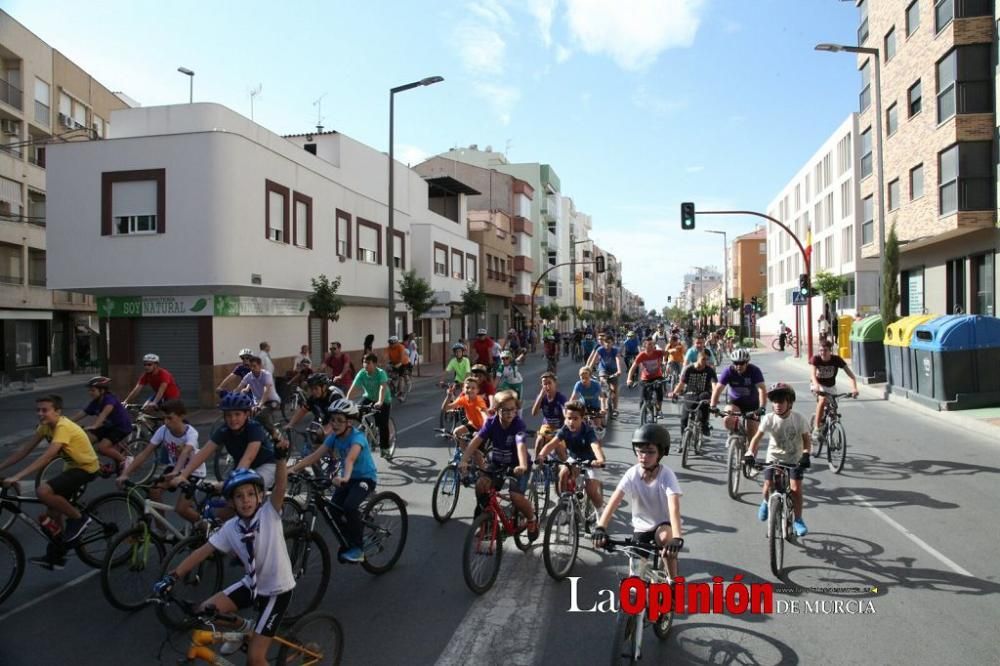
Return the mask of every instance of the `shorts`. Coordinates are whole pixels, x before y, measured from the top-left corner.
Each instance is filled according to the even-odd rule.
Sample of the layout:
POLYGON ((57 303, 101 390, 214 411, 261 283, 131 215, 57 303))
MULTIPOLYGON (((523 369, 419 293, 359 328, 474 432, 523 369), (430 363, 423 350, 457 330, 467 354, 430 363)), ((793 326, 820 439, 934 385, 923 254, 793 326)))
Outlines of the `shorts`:
MULTIPOLYGON (((488 471, 491 475, 493 486, 497 491, 502 491, 504 483, 507 479, 506 474, 513 474, 514 466, 500 466, 491 463, 488 471)), ((531 468, 529 464, 529 469, 522 475, 510 480, 508 489, 511 493, 522 495, 526 494, 531 474, 531 468)))
POLYGON ((663 525, 668 527, 671 525, 669 521, 664 521, 657 524, 653 530, 645 531, 637 531, 633 532, 633 542, 639 546, 647 546, 652 547, 656 545, 655 540, 655 534, 663 525))
POLYGON ((224 594, 240 609, 252 606, 257 610, 258 615, 253 627, 254 633, 263 636, 274 637, 279 626, 291 601, 293 590, 270 596, 259 595, 254 599, 251 591, 241 579, 223 590, 224 594))
POLYGON ((600 416, 602 411, 600 405, 586 404, 585 402, 586 416, 600 416))
MULTIPOLYGON (((790 479, 800 481, 803 479, 805 470, 797 466, 791 466, 786 469, 790 479)), ((764 469, 764 479, 769 482, 773 481, 775 469, 769 466, 764 469)))
POLYGON ((80 468, 73 467, 66 469, 58 475, 46 482, 55 494, 69 500, 85 485, 96 477, 97 473, 88 472, 80 468))
POLYGON ((121 430, 108 425, 103 425, 93 431, 97 441, 107 440, 114 444, 124 440, 131 435, 131 430, 121 430))
POLYGON ((609 386, 617 388, 619 381, 619 376, 608 373, 602 372, 600 376, 606 380, 609 386))
POLYGON ((392 370, 401 376, 407 375, 411 374, 412 370, 412 365, 407 363, 407 364, 392 364, 392 370))
POLYGON ((264 482, 266 490, 271 490, 274 486, 276 471, 276 463, 268 463, 252 469, 264 479, 264 482))
POLYGON ((538 428, 537 433, 537 438, 546 438, 550 437, 556 433, 561 426, 555 426, 544 423, 538 428))
POLYGON ((681 369, 682 371, 681 363, 676 361, 669 361, 667 365, 668 373, 673 373, 680 377, 681 369))
MULTIPOLYGON (((594 480, 599 482, 603 481, 602 469, 598 468, 580 468, 584 475, 587 480, 594 480)), ((573 463, 579 461, 592 461, 597 459, 590 457, 585 458, 574 456, 572 451, 568 451, 568 457, 567 462, 573 463)))

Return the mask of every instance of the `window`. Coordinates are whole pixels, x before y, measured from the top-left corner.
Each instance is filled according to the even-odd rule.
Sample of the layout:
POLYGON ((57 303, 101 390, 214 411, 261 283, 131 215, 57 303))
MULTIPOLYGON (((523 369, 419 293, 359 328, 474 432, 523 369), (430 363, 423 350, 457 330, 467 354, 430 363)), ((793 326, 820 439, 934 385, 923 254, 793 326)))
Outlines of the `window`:
POLYGON ((898 130, 898 119, 897 104, 893 103, 886 111, 886 130, 887 136, 892 136, 898 130))
POLYGON ((147 170, 106 172, 102 173, 102 181, 101 236, 165 233, 165 169, 160 169, 147 170))
POLYGON ((827 227, 830 227, 834 225, 834 197, 833 192, 827 193, 824 203, 826 223, 827 227))
POLYGON ((920 17, 919 0, 915 0, 906 8, 906 35, 908 37, 916 31, 920 23, 920 17))
POLYGON ((935 31, 939 32, 951 22, 954 18, 953 5, 953 0, 935 0, 935 31))
POLYGON ((60 92, 59 99, 59 114, 66 118, 72 118, 72 99, 65 92, 60 92))
POLYGON ((829 188, 832 183, 832 153, 827 153, 824 157, 822 162, 823 180, 823 188, 829 188))
POLYGON ((966 295, 965 288, 966 284, 965 277, 965 257, 946 261, 946 307, 945 314, 957 314, 965 312, 966 295))
POLYGON ((46 323, 42 321, 16 320, 14 324, 15 350, 15 366, 19 368, 42 365, 44 361, 43 351, 47 346, 46 323))
POLYGON ((448 250, 446 246, 438 243, 434 243, 434 274, 447 277, 448 275, 448 250))
POLYGON ((28 278, 28 284, 32 286, 46 287, 46 251, 30 248, 29 253, 28 278))
POLYGON ((824 269, 823 256, 823 240, 813 242, 813 261, 816 268, 820 269, 824 269))
POLYGON ((337 256, 345 258, 350 258, 352 254, 351 241, 351 216, 344 211, 337 209, 336 214, 335 247, 337 256))
POLYGON ((908 90, 908 117, 912 117, 919 113, 922 107, 921 90, 921 81, 917 80, 908 90))
POLYGON ((975 311, 970 314, 977 314, 993 316, 995 308, 994 289, 995 254, 991 253, 971 257, 971 274, 973 282, 972 291, 976 296, 974 305, 975 311))
POLYGON ((862 45, 866 42, 869 35, 868 23, 867 0, 861 0, 859 5, 860 21, 858 31, 858 46, 862 45))
POLYGON ((859 149, 861 154, 860 175, 862 179, 871 175, 873 170, 872 147, 872 131, 870 126, 861 135, 859 149))
POLYGON ((477 256, 470 254, 466 254, 466 271, 465 273, 467 281, 474 284, 479 282, 479 278, 477 264, 477 256))
POLYGON ((357 260, 363 263, 379 265, 382 265, 381 242, 381 227, 376 223, 357 217, 356 220, 357 256, 357 260))
POLYGON ((779 283, 785 282, 785 261, 779 261, 779 283))
POLYGON ((23 265, 22 250, 20 246, 6 243, 0 243, 0 283, 18 285, 22 284, 23 278, 23 265))
POLYGON ((312 198, 296 191, 293 195, 294 209, 293 244, 299 247, 308 249, 312 249, 312 198))
POLYGON ((816 232, 822 231, 823 227, 823 205, 821 201, 815 205, 814 209, 815 229, 816 232))
POLYGON ((944 216, 960 210, 989 210, 994 208, 992 169, 992 141, 987 141, 957 143, 939 154, 939 213, 944 216))
POLYGON ((767 246, 766 242, 762 242, 760 243, 759 244, 759 254, 761 255, 765 255, 766 257, 767 251, 767 246))
POLYGON ((910 170, 910 199, 913 200, 922 197, 924 193, 923 174, 923 165, 920 164, 910 170))
POLYGON ((855 281, 853 278, 849 278, 845 286, 843 293, 837 301, 838 309, 847 309, 855 307, 855 281))
POLYGON ((898 178, 888 183, 888 210, 892 211, 896 209, 900 206, 901 197, 900 196, 900 183, 898 178))
POLYGON ((852 134, 848 132, 838 143, 837 149, 838 169, 838 176, 841 176, 851 169, 853 164, 852 139, 852 134))
POLYGON ((405 238, 405 234, 401 231, 393 229, 391 236, 387 234, 387 245, 390 237, 393 239, 391 250, 387 247, 387 256, 392 256, 393 260, 393 264, 396 269, 402 270, 406 270, 405 257, 406 257, 405 238))
POLYGON ((990 46, 985 44, 956 47, 937 63, 937 89, 938 107, 937 114, 938 124, 957 114, 993 112, 994 104, 991 77, 991 64, 990 46))
POLYGON ((841 252, 842 262, 846 263, 853 261, 854 239, 854 228, 852 224, 842 230, 842 248, 841 252))
POLYGON ((266 238, 275 242, 288 243, 291 231, 289 217, 290 189, 271 180, 265 180, 265 186, 267 206, 265 210, 265 228, 266 238))
POLYGON ((937 63, 937 120, 939 124, 954 115, 956 106, 955 101, 956 66, 956 50, 952 50, 942 60, 937 63))
POLYGON ((862 245, 867 245, 873 243, 873 197, 869 196, 862 201, 862 245))
POLYGON ((37 78, 35 80, 35 109, 34 118, 36 122, 46 127, 50 127, 50 87, 48 83, 37 78))
POLYGON ((769 285, 773 284, 773 266, 769 266, 767 269, 767 282, 769 285))
POLYGON ((956 3, 952 0, 935 0, 935 29, 938 33, 956 18, 966 18, 978 16, 992 16, 994 12, 994 3, 983 0, 960 0, 956 3))
POLYGON ((871 70, 869 66, 871 60, 866 60, 860 69, 861 79, 861 91, 859 95, 859 111, 862 112, 869 108, 871 101, 871 70))
POLYGON ((896 50, 896 44, 895 27, 893 26, 886 35, 884 39, 884 59, 886 63, 895 56, 896 50))
POLYGON ((464 278, 464 259, 465 255, 459 250, 452 249, 452 277, 456 279, 463 280, 464 278))
POLYGON ((824 245, 824 254, 825 252, 824 266, 828 268, 832 267, 834 262, 834 237, 830 236, 826 241, 824 245))
POLYGON ((94 133, 97 138, 105 138, 105 125, 104 120, 95 114, 92 114, 92 126, 94 133))
POLYGON ((798 212, 801 208, 801 185, 797 184, 795 188, 795 211, 798 212))

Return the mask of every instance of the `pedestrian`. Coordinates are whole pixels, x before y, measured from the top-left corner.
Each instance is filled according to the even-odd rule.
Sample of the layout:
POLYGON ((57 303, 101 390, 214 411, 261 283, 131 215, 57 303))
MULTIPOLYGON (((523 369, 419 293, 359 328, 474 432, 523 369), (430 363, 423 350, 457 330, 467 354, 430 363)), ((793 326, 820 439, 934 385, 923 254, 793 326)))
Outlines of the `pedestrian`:
POLYGON ((312 365, 312 360, 310 354, 310 349, 309 345, 302 345, 300 348, 300 353, 294 358, 293 367, 295 371, 299 371, 301 368, 304 361, 308 361, 312 365))
POLYGON ((825 314, 821 314, 818 319, 818 323, 820 342, 822 342, 830 339, 830 324, 825 314))
POLYGON ((411 366, 416 367, 419 359, 419 353, 415 337, 413 333, 410 333, 404 336, 403 343, 407 350, 411 362, 411 366))
POLYGON ((369 334, 365 336, 363 344, 363 355, 371 354, 373 350, 373 345, 375 337, 374 334, 369 333, 369 334))
POLYGON ((260 350, 258 355, 261 359, 263 369, 273 375, 274 375, 274 365, 270 355, 271 347, 267 341, 262 341, 259 345, 260 350))
POLYGON ((787 339, 787 327, 784 321, 780 319, 779 324, 779 329, 778 333, 779 341, 779 351, 784 351, 787 339))

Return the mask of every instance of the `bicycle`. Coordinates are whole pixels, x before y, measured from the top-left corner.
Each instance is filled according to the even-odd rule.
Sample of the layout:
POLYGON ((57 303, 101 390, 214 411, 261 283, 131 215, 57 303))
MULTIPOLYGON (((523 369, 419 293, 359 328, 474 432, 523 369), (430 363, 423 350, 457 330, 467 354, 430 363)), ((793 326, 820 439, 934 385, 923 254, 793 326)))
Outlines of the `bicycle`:
MULTIPOLYGON (((623 574, 619 576, 622 581, 627 577, 639 577, 649 585, 658 583, 673 586, 673 578, 661 567, 660 549, 653 545, 635 543, 634 538, 614 539, 609 534, 605 548, 609 552, 620 552, 628 557, 627 575, 623 574)), ((642 658, 642 643, 645 625, 647 621, 645 613, 629 614, 619 607, 616 616, 616 627, 612 647, 611 664, 634 664, 642 658)), ((662 612, 653 625, 655 635, 663 642, 668 636, 673 624, 673 607, 668 611, 662 612)), ((630 588, 631 602, 636 603, 637 590, 630 588)))
POLYGON ((840 421, 840 411, 837 404, 837 398, 851 398, 855 397, 853 393, 828 393, 824 391, 815 392, 826 396, 826 406, 823 410, 823 420, 819 428, 819 437, 816 441, 816 457, 819 458, 823 453, 823 445, 826 444, 826 459, 835 474, 839 474, 844 468, 844 464, 847 460, 847 433, 844 429, 844 425, 840 421))
POLYGON ((378 451, 384 459, 391 460, 396 450, 396 424, 390 415, 388 420, 389 430, 389 447, 384 449, 380 445, 379 427, 375 417, 378 410, 373 404, 359 404, 360 420, 358 428, 366 437, 372 452, 378 451))
POLYGON ((577 485, 577 479, 583 468, 590 469, 593 465, 592 461, 556 460, 543 463, 548 467, 566 466, 570 471, 556 505, 548 516, 545 527, 543 543, 543 559, 547 571, 552 578, 558 581, 564 580, 570 573, 575 563, 579 546, 579 529, 582 524, 586 533, 590 533, 597 519, 596 510, 585 490, 577 485))
MULTIPOLYGON (((273 637, 273 642, 279 645, 275 664, 309 666, 324 664, 336 665, 340 663, 343 650, 343 631, 339 622, 333 614, 325 612, 312 612, 292 624, 286 620, 282 625, 293 624, 289 630, 273 637)), ((162 606, 176 605, 189 620, 186 624, 193 626, 204 626, 208 629, 194 629, 182 663, 201 661, 220 666, 234 666, 232 662, 211 648, 216 645, 240 642, 244 645, 252 632, 252 628, 244 628, 245 618, 237 613, 219 613, 214 606, 209 605, 199 610, 196 604, 169 595, 165 598, 151 597, 147 602, 162 606)))
POLYGON ((640 424, 656 423, 662 415, 661 410, 661 406, 656 399, 655 389, 662 386, 668 382, 665 378, 652 379, 654 380, 641 381, 642 391, 640 402, 640 424))
POLYGON ((777 463, 756 463, 752 466, 757 470, 768 468, 774 469, 772 480, 771 492, 768 498, 768 516, 766 534, 769 544, 769 554, 770 566, 773 574, 780 578, 783 572, 784 552, 785 541, 792 542, 796 537, 793 529, 794 509, 793 500, 789 487, 789 473, 794 467, 777 463))
MULTIPOLYGON (((502 493, 493 485, 490 489, 487 502, 482 511, 473 521, 465 538, 463 549, 463 576, 468 587, 476 594, 484 594, 493 586, 499 573, 505 539, 509 536, 513 537, 517 548, 523 552, 527 551, 531 543, 526 534, 528 518, 514 506, 508 493, 502 493)), ((485 470, 485 473, 505 483, 509 480, 519 483, 520 479, 512 474, 485 470)), ((535 500, 531 502, 537 505, 537 494, 535 500)), ((529 494, 534 490, 529 487, 529 494)))
POLYGON ((558 356, 554 355, 546 355, 546 371, 554 374, 558 374, 558 356))
POLYGON ((407 397, 412 387, 412 381, 410 376, 411 366, 403 366, 403 370, 398 370, 391 365, 386 368, 389 379, 389 388, 392 396, 396 398, 401 403, 405 403, 407 397))
MULTIPOLYGON (((452 456, 450 460, 438 475, 432 494, 432 513, 436 521, 442 524, 448 521, 453 514, 456 507, 461 488, 474 483, 474 474, 462 478, 458 468, 463 453, 459 440, 450 429, 436 429, 437 437, 450 440, 454 446, 452 456)), ((467 443, 471 437, 467 436, 463 439, 467 443)))
POLYGON ((605 410, 608 420, 615 419, 618 415, 618 409, 614 406, 616 400, 618 391, 617 386, 611 380, 619 376, 618 372, 611 374, 603 374, 599 375, 599 381, 604 398, 605 410))
POLYGON ((709 401, 704 399, 694 400, 684 398, 685 408, 690 411, 687 422, 680 444, 681 460, 682 467, 688 468, 689 453, 693 451, 697 455, 701 455, 705 436, 703 429, 705 419, 700 406, 707 405, 709 401))
MULTIPOLYGON (((729 496, 734 500, 738 499, 739 488, 741 477, 750 479, 756 474, 751 474, 749 470, 744 469, 742 461, 748 447, 747 430, 747 421, 760 419, 754 412, 747 412, 740 415, 737 421, 736 429, 727 437, 727 470, 728 480, 727 485, 729 496)), ((726 415, 716 410, 715 414, 722 417, 726 415)))
POLYGON ((307 407, 308 397, 305 390, 299 386, 290 386, 285 390, 285 395, 281 402, 280 407, 283 419, 287 421, 302 408, 307 407))
MULTIPOLYGON (((799 344, 799 338, 790 332, 786 336, 785 346, 787 347, 798 348, 799 344)), ((773 338, 771 345, 774 351, 781 351, 780 336, 773 338)))
POLYGON ((25 558, 23 548, 15 537, 5 530, 0 529, 0 605, 15 591, 23 575, 25 567, 25 558))
MULTIPOLYGON (((158 580, 166 554, 166 545, 172 540, 179 542, 191 536, 193 526, 187 523, 180 529, 171 524, 163 514, 177 511, 173 506, 144 497, 141 501, 143 514, 136 523, 116 536, 110 544, 101 566, 101 588, 108 602, 114 607, 124 611, 134 611, 145 607, 149 588, 158 580), (153 529, 154 524, 160 528, 162 534, 153 529)), ((217 494, 214 483, 202 481, 198 483, 189 482, 180 488, 186 497, 193 498, 197 490, 204 493, 203 499, 197 503, 198 513, 206 518, 202 530, 215 525, 208 510, 210 497, 217 494)), ((145 486, 126 480, 125 485, 131 499, 145 486)), ((163 481, 162 477, 152 482, 159 483, 163 481)))

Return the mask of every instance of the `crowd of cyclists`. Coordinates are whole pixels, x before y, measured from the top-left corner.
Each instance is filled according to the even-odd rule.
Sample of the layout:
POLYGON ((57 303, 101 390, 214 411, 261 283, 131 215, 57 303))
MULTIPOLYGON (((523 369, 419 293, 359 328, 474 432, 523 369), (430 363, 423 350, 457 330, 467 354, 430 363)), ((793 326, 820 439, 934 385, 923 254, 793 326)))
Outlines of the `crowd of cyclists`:
MULTIPOLYGON (((388 447, 388 422, 394 397, 389 376, 408 376, 414 359, 394 335, 388 339, 384 359, 369 351, 357 370, 335 342, 318 373, 304 349, 280 390, 266 349, 239 351, 239 362, 217 387, 222 420, 203 444, 190 422, 176 381, 154 352, 143 357, 143 373, 122 401, 117 398, 107 377, 95 377, 87 383, 90 402, 72 416, 64 415, 62 398, 48 394, 37 399, 38 430, 25 445, 0 462, 0 472, 13 468, 45 440, 43 455, 1 481, 5 487, 32 478, 57 457, 64 461, 63 471, 39 484, 36 493, 47 510, 38 520, 61 543, 29 561, 48 570, 64 568, 68 551, 87 529, 90 520, 72 500, 103 471, 121 486, 154 455, 164 473, 149 490, 152 499, 208 477, 207 464, 221 448, 235 461, 233 471, 217 482, 227 505, 216 508, 221 525, 201 547, 164 576, 150 593, 165 594, 190 569, 217 551, 239 559, 246 575, 206 601, 223 612, 255 608, 247 663, 262 663, 295 586, 280 519, 288 475, 306 471, 328 455, 340 462, 331 466, 331 499, 343 513, 348 543, 337 555, 342 562, 363 562, 360 510, 378 485, 378 466, 368 440, 358 428, 361 410, 374 409, 381 448, 388 447), (130 452, 117 445, 133 434, 133 420, 139 412, 154 415, 161 423, 142 450, 130 452), (290 462, 292 432, 308 419, 323 428, 315 449, 290 462), (284 422, 281 395, 302 386, 306 399, 284 422), (153 392, 143 404, 132 403, 145 389, 153 392)), ((744 413, 760 418, 746 421, 749 444, 744 464, 752 466, 765 436, 768 441, 766 461, 790 466, 796 535, 808 533, 802 517, 802 475, 809 466, 812 435, 809 420, 793 410, 797 393, 785 382, 768 383, 748 350, 737 345, 733 328, 709 331, 649 321, 631 325, 580 328, 567 334, 544 328, 541 335, 547 368, 536 388, 527 386, 521 368, 529 349, 514 333, 496 341, 481 328, 469 345, 457 342, 439 381, 447 391, 440 409, 457 414, 453 434, 462 444, 461 469, 463 476, 476 472, 476 516, 483 510, 489 489, 500 489, 508 478, 511 502, 527 519, 527 536, 533 541, 539 534, 538 516, 525 494, 546 459, 586 463, 585 469, 559 468, 560 489, 570 474, 585 473, 584 489, 598 513, 587 527, 597 548, 607 544, 607 530, 622 499, 629 499, 634 540, 659 549, 673 576, 683 540, 678 479, 663 460, 672 449, 669 429, 658 423, 645 423, 629 439, 635 460, 605 501, 602 488, 607 426, 618 417, 620 387, 648 386, 660 407, 666 398, 685 401, 680 413, 682 433, 694 408, 702 410, 701 426, 709 433, 709 412, 719 415, 730 432, 744 413), (580 364, 569 395, 559 389, 559 362, 580 364), (542 419, 536 433, 529 430, 525 414, 542 419)), ((811 363, 814 389, 830 389, 843 369, 857 394, 856 377, 826 342, 811 363)), ((176 513, 193 525, 201 518, 185 494, 177 493, 176 513)), ((766 521, 770 476, 766 471, 758 518, 766 521)), ((815 424, 823 412, 819 402, 815 424)))

